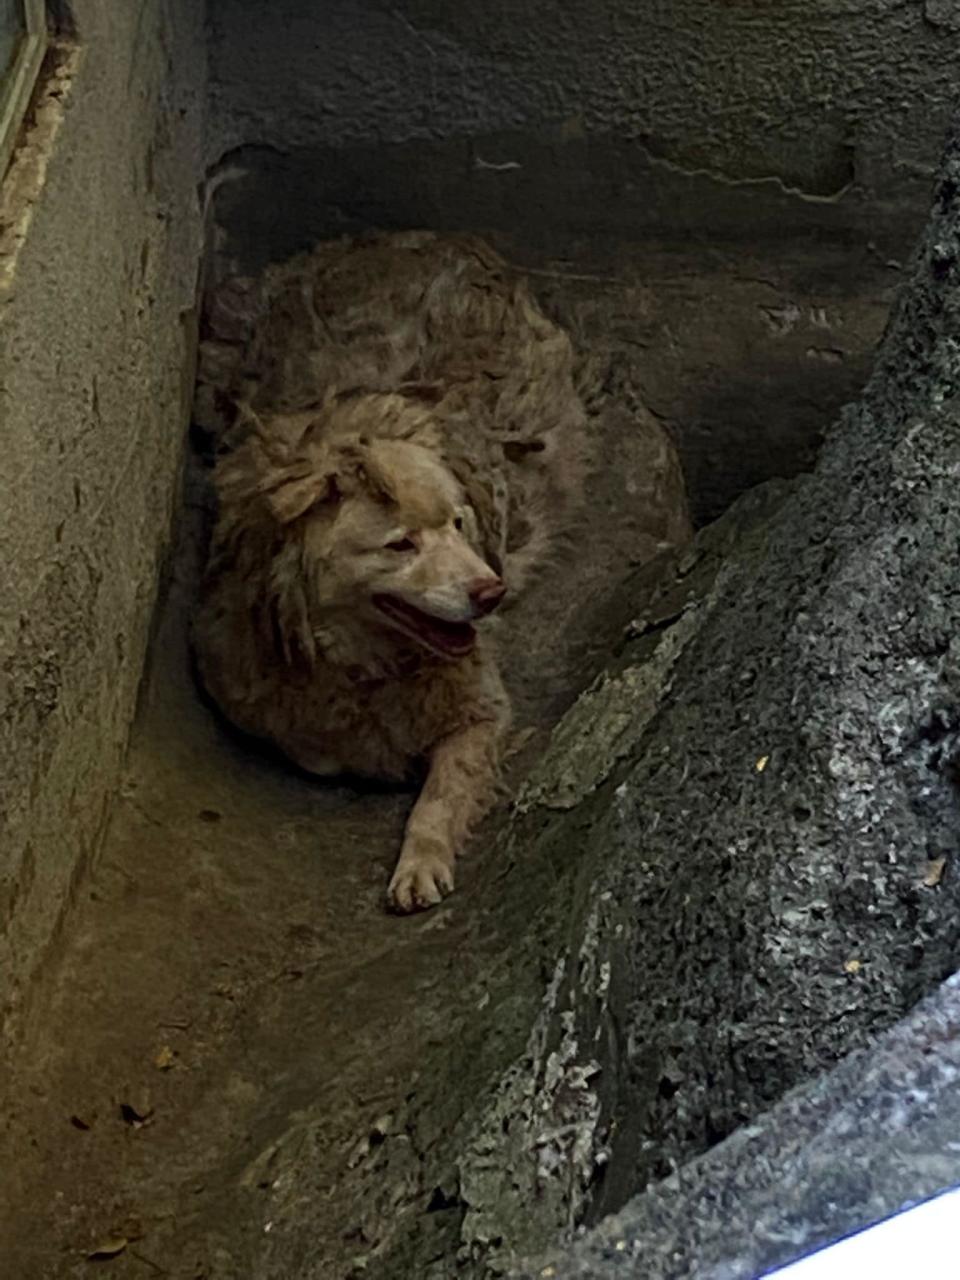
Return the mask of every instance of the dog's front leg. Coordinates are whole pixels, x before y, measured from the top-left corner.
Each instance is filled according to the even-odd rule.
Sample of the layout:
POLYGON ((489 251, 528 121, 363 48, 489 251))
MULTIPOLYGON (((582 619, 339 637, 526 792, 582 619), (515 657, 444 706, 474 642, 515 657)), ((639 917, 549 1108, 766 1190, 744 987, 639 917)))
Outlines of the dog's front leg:
POLYGON ((426 908, 440 902, 453 889, 455 859, 472 826, 489 808, 495 793, 501 723, 491 720, 474 724, 443 739, 431 752, 427 780, 408 820, 400 856, 388 889, 389 903, 395 910, 406 913, 426 908))

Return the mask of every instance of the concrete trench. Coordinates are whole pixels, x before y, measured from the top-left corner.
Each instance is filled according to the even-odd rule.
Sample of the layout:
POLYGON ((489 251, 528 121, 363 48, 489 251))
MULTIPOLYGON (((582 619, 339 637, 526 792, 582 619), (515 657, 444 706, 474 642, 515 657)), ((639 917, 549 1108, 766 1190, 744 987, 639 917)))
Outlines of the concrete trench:
MULTIPOLYGON (((382 912, 382 891, 410 796, 313 783, 227 735, 194 691, 184 642, 209 507, 203 464, 188 445, 165 570, 160 536, 140 563, 97 561, 97 572, 141 579, 120 677, 91 650, 101 698, 119 700, 102 732, 126 750, 114 773, 78 770, 65 808, 41 777, 9 772, 10 813, 4 849, 29 848, 7 878, 9 997, 5 1003, 0 1237, 6 1272, 24 1280, 104 1274, 236 1280, 531 1276, 747 1276, 957 1177, 936 1121, 956 1107, 954 1058, 956 919, 955 503, 960 169, 952 139, 928 204, 959 53, 949 6, 822 6, 792 53, 797 15, 725 14, 704 60, 692 52, 720 5, 688 0, 668 24, 656 4, 631 19, 612 3, 583 5, 579 27, 553 4, 537 6, 537 22, 555 24, 532 76, 529 28, 498 6, 332 4, 326 13, 286 0, 281 23, 225 0, 187 31, 181 5, 147 6, 130 48, 205 41, 207 64, 157 92, 161 119, 184 111, 205 74, 204 199, 187 212, 186 144, 158 146, 158 201, 171 226, 178 194, 206 289, 235 270, 256 270, 321 237, 373 225, 471 228, 523 267, 602 388, 589 419, 601 460, 573 550, 538 581, 505 630, 505 660, 523 730, 510 768, 513 798, 484 828, 443 908, 402 922, 382 912), (694 547, 651 561, 631 480, 631 428, 647 413, 669 430, 679 450, 698 533, 694 547), (765 66, 724 94, 716 69, 739 43, 771 39, 772 54, 825 78, 791 103, 765 66), (50 887, 51 823, 81 845, 84 787, 105 796, 103 836, 50 887), (903 83, 931 95, 921 121, 880 52, 896 36, 903 83), (56 925, 22 924, 42 891, 56 925), (878 1148, 876 1129, 904 1097, 889 1146, 878 1148), (373 48, 392 92, 370 94, 373 48), (644 36, 647 61, 638 69, 621 50, 644 36), (144 671, 128 741, 119 724, 144 671), (815 1145, 830 1121, 847 1137, 815 1145), (682 93, 664 87, 680 65, 682 93)), ((83 731, 22 712, 36 670, 5 666, 3 744, 35 740, 39 768, 108 758, 88 701, 83 731)), ((176 326, 189 399, 196 336, 183 288, 151 276, 163 251, 145 251, 143 326, 176 326)), ((187 427, 169 377, 158 426, 170 462, 187 427)), ((51 316, 20 319, 31 260, 22 259, 7 324, 51 326, 51 316)), ((80 37, 102 30, 93 4, 76 6, 80 37)), ((9 395, 33 412, 31 384, 3 375, 9 395)), ((72 642, 68 614, 44 654, 72 642)))

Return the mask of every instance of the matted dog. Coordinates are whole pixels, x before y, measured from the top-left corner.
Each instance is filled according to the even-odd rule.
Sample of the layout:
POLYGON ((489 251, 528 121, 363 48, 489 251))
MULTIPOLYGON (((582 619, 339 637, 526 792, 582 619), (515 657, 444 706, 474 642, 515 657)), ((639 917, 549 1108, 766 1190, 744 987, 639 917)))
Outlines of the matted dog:
POLYGON ((511 712, 487 629, 487 619, 540 561, 581 488, 585 415, 573 387, 571 342, 539 309, 525 285, 485 244, 471 239, 414 233, 332 243, 267 274, 267 306, 250 347, 248 381, 232 446, 214 471, 219 510, 194 637, 200 675, 211 696, 238 728, 274 743, 297 765, 318 775, 347 773, 402 780, 426 765, 425 780, 408 821, 387 897, 393 908, 406 913, 438 903, 453 888, 455 858, 495 795, 499 759, 511 712))

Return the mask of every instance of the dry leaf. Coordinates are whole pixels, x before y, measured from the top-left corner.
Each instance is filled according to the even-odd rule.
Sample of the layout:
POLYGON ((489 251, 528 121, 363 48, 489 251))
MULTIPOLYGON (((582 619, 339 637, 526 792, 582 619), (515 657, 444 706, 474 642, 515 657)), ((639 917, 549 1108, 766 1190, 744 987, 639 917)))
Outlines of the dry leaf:
POLYGON ((169 1046, 164 1045, 157 1054, 154 1060, 154 1064, 157 1069, 162 1071, 166 1071, 172 1068, 175 1062, 176 1054, 169 1046))
POLYGON ((862 962, 856 958, 851 958, 846 961, 843 966, 844 970, 847 974, 854 975, 858 973, 862 967, 862 962))
POLYGON ((128 1240, 124 1237, 109 1238, 103 1241, 87 1255, 88 1260, 95 1261, 109 1260, 124 1252, 128 1244, 128 1240))
POLYGON ((756 768, 757 772, 763 772, 769 762, 770 756, 761 756, 756 762, 756 768))
POLYGON ((946 857, 941 857, 928 862, 923 881, 924 886, 929 887, 935 887, 940 883, 946 864, 946 857))

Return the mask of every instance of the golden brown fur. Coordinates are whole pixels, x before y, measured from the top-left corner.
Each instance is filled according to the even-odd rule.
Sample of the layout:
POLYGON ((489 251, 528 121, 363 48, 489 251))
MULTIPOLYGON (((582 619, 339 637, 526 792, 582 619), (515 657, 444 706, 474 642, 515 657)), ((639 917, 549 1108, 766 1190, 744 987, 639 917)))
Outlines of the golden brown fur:
POLYGON ((426 761, 427 779, 411 815, 388 895, 400 911, 429 906, 453 887, 453 862, 471 827, 491 803, 509 708, 487 634, 472 629, 508 589, 514 593, 543 553, 580 487, 584 415, 572 385, 570 340, 541 314, 526 288, 488 247, 475 240, 414 233, 327 245, 267 275, 267 308, 244 357, 245 381, 233 389, 245 403, 215 475, 220 508, 194 640, 200 671, 208 690, 235 725, 277 744, 293 761, 318 774, 344 770, 395 779, 426 761))

